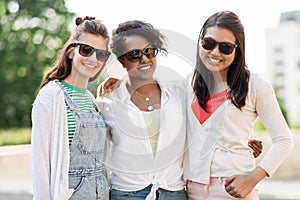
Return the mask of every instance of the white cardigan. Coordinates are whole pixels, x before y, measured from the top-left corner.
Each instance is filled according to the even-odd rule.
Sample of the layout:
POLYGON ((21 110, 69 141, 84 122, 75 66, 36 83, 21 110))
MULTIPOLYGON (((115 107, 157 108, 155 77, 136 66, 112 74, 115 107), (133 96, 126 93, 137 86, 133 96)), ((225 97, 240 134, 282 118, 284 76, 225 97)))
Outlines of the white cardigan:
POLYGON ((61 88, 53 81, 51 81, 41 89, 34 102, 32 112, 32 139, 31 143, 32 149, 32 163, 33 185, 34 199, 39 200, 43 200, 47 199, 52 200, 66 200, 70 198, 74 190, 68 188, 68 175, 70 156, 69 152, 68 133, 66 107, 64 99, 64 94, 61 88))
POLYGON ((235 174, 246 173, 252 171, 255 167, 255 160, 252 154, 252 150, 248 146, 248 140, 253 137, 253 126, 256 119, 259 115, 271 137, 272 141, 272 146, 258 165, 266 171, 270 177, 284 160, 293 147, 293 140, 292 135, 284 119, 276 99, 272 86, 260 76, 255 74, 251 74, 250 78, 248 94, 246 100, 246 105, 240 110, 233 105, 228 99, 201 125, 191 109, 191 104, 195 95, 191 86, 188 86, 189 90, 187 104, 187 132, 188 150, 185 155, 184 166, 184 178, 208 185, 210 177, 228 177, 235 174))

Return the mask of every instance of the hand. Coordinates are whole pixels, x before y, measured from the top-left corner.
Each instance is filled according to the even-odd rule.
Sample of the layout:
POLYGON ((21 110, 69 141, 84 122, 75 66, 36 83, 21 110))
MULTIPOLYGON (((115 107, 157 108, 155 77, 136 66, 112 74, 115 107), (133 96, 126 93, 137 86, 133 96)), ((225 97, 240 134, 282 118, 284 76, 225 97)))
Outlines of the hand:
POLYGON ((258 140, 252 139, 248 141, 248 145, 253 151, 254 158, 257 158, 262 152, 263 147, 262 143, 263 142, 258 140))
POLYGON ((98 95, 101 96, 106 95, 104 94, 109 93, 113 91, 120 86, 121 82, 123 81, 121 80, 116 78, 110 77, 107 78, 99 85, 98 90, 98 95))
POLYGON ((239 174, 241 175, 235 175, 230 177, 226 179, 225 190, 232 196, 236 198, 245 198, 248 194, 252 193, 251 192, 254 188, 256 184, 251 181, 248 176, 249 175, 245 175, 239 174))
POLYGON ((244 174, 234 175, 226 179, 225 188, 226 191, 232 196, 236 198, 244 198, 248 196, 252 191, 256 185, 258 183, 265 177, 267 176, 267 172, 260 167, 258 165, 254 170, 247 174, 244 174))

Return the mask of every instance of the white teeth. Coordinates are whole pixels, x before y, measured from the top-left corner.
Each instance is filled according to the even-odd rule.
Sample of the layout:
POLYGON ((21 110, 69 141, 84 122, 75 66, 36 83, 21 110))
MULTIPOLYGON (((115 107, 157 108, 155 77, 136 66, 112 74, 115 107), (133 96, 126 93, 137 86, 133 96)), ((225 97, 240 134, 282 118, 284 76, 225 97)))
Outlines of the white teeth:
POLYGON ((145 70, 150 69, 150 67, 152 66, 149 65, 145 66, 139 67, 139 70, 145 70))
POLYGON ((217 59, 210 58, 211 61, 217 63, 217 62, 221 62, 221 60, 217 60, 217 59))
POLYGON ((95 66, 91 65, 89 65, 85 64, 84 66, 88 68, 95 68, 95 66))

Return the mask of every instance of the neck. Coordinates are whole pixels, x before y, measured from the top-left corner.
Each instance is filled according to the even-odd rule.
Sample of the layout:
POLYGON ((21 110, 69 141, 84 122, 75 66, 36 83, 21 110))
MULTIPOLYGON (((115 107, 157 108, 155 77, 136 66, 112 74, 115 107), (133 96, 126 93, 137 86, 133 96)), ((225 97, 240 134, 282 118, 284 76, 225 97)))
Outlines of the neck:
POLYGON ((136 83, 138 82, 130 82, 126 83, 126 86, 129 93, 131 97, 131 101, 140 109, 144 111, 152 111, 152 110, 160 108, 161 96, 161 91, 160 87, 157 82, 153 80, 153 81, 142 82, 136 83))
POLYGON ((160 88, 155 80, 139 81, 134 81, 130 80, 127 84, 127 87, 128 89, 131 93, 136 91, 142 94, 143 94, 147 95, 150 92, 154 90, 160 88))
POLYGON ((82 89, 86 89, 88 85, 88 79, 79 77, 72 77, 71 76, 67 77, 64 81, 65 81, 69 84, 73 86, 75 86, 82 89))
POLYGON ((214 73, 213 75, 215 83, 214 85, 214 89, 213 93, 215 93, 223 91, 226 89, 228 89, 227 80, 227 73, 217 72, 219 73, 214 73))

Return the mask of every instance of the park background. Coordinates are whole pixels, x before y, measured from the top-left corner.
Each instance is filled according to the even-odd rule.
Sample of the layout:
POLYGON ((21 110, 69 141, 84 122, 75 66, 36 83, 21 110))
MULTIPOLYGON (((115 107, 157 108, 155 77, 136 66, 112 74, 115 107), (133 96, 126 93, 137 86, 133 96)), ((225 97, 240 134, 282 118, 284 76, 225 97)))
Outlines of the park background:
MULTIPOLYGON (((69 31, 74 28, 74 17, 79 16, 94 16, 102 20, 108 28, 110 33, 119 23, 127 20, 138 19, 149 22, 177 39, 183 38, 193 45, 187 53, 194 56, 195 49, 199 31, 205 19, 215 12, 222 10, 231 10, 238 14, 245 28, 246 40, 246 59, 249 69, 253 72, 267 74, 265 31, 278 25, 281 12, 300 10, 300 4, 293 0, 267 0, 263 1, 253 0, 240 1, 236 0, 188 1, 161 1, 157 0, 147 1, 130 0, 125 1, 109 0, 105 1, 89 0, 0 0, 0 134, 0 199, 32 199, 30 160, 30 152, 31 110, 41 79, 45 73, 52 65, 60 49, 69 36, 69 31)), ((300 161, 299 156, 300 149, 299 126, 291 127, 295 140, 295 148, 273 177, 261 185, 262 199, 300 199, 299 191, 300 185, 300 161)), ((160 58, 165 66, 170 66, 183 77, 193 70, 193 58, 182 56, 176 49, 172 49, 167 58, 160 58)), ((95 93, 97 85, 109 74, 118 77, 122 76, 123 70, 113 58, 109 61, 107 70, 94 83, 89 85, 89 89, 95 93)), ((271 140, 258 120, 256 127, 255 137, 264 141, 264 153, 268 148, 271 140)), ((182 43, 183 48, 188 47, 182 43)))

